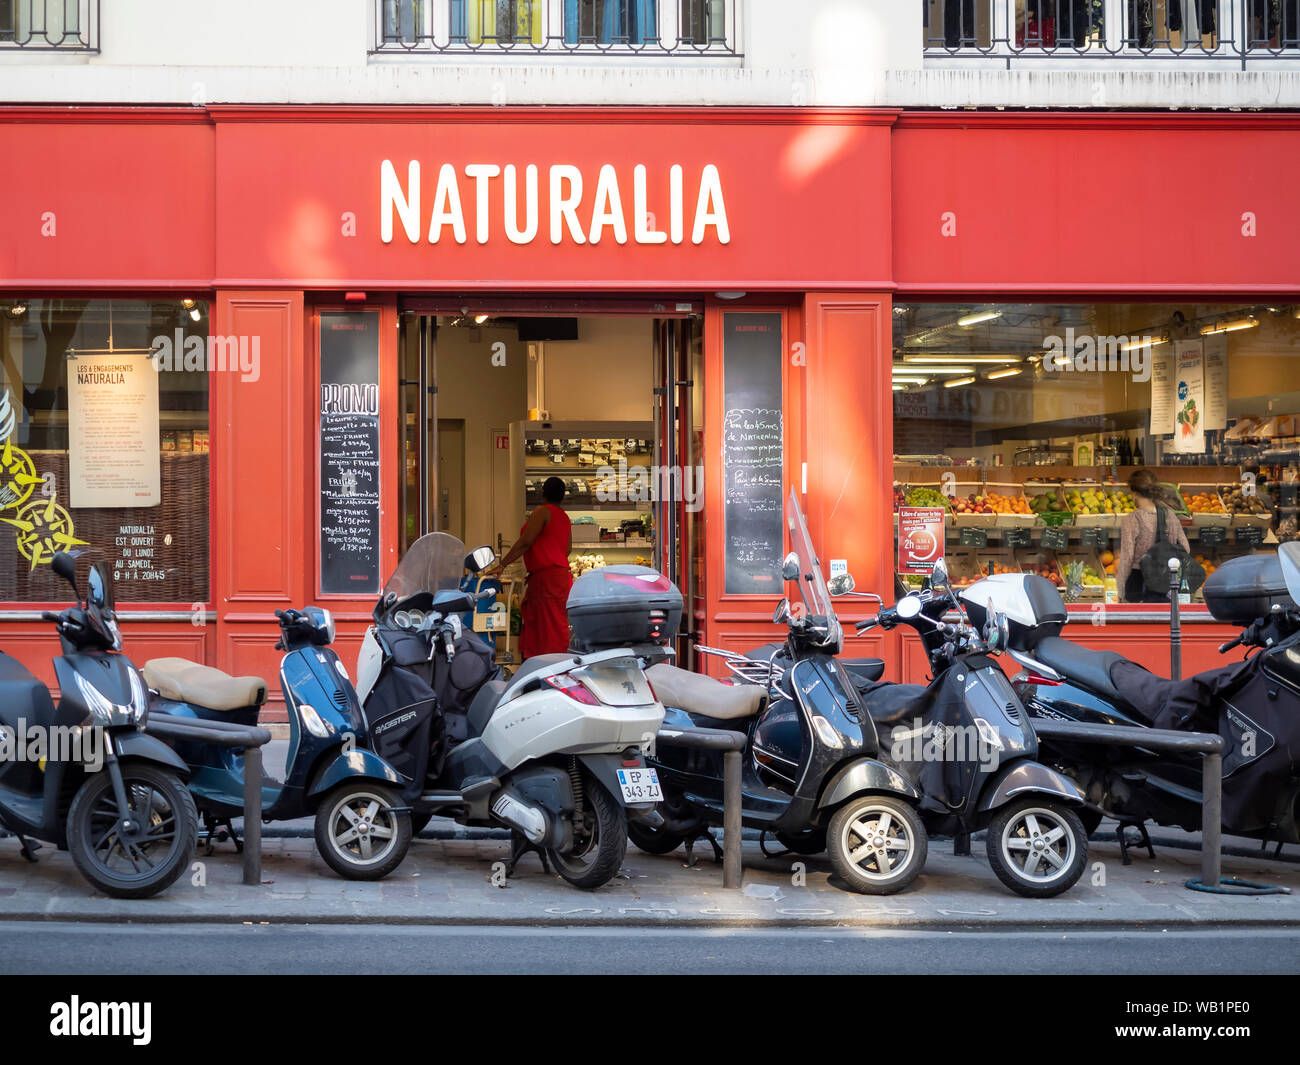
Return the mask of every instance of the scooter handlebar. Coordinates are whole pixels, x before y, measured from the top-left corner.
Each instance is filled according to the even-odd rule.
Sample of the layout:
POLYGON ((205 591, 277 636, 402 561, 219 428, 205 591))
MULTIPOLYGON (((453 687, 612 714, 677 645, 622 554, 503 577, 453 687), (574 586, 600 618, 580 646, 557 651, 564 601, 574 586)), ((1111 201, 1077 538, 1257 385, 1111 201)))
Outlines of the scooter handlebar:
POLYGON ((58 623, 61 619, 61 615, 52 611, 44 610, 41 614, 42 620, 58 623))

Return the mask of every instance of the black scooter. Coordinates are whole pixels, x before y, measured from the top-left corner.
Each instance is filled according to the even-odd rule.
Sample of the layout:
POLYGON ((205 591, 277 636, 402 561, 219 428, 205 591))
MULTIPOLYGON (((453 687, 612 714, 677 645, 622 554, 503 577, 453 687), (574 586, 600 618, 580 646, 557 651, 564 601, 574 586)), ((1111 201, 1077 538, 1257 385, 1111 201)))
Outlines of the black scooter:
POLYGON ((84 604, 77 587, 74 555, 58 552, 51 569, 72 586, 77 604, 58 613, 44 611, 41 617, 56 624, 63 654, 53 660, 61 694, 57 709, 47 688, 17 660, 0 652, 0 786, 0 826, 17 836, 25 858, 35 862, 36 839, 70 850, 77 868, 100 892, 120 898, 144 898, 164 890, 182 874, 195 847, 198 823, 194 803, 183 781, 189 769, 164 743, 141 732, 148 710, 148 692, 139 672, 121 652, 122 640, 114 613, 110 572, 102 562, 91 568, 84 604))
MULTIPOLYGON (((1225 653, 1240 645, 1249 651, 1245 659, 1178 681, 1157 676, 1117 652, 1089 650, 1056 635, 1063 623, 1049 616, 1025 633, 1013 656, 1025 669, 1012 682, 1033 717, 1089 723, 1208 731, 1224 737, 1222 823, 1224 832, 1279 844, 1300 842, 1300 607, 1300 543, 1287 543, 1275 554, 1258 554, 1227 561, 1207 580, 1203 594, 1216 620, 1245 625, 1240 635, 1219 649, 1225 653)), ((1149 854, 1155 856, 1143 822, 1201 830, 1201 757, 1161 754, 1142 747, 1139 732, 1132 747, 1102 747, 1053 739, 1043 741, 1044 756, 1083 787, 1087 797, 1086 824, 1094 831, 1103 815, 1118 819, 1123 861, 1129 863, 1126 829, 1136 827, 1149 854)))
MULTIPOLYGON (((645 671, 665 707, 663 731, 683 733, 702 728, 743 731, 742 824, 771 833, 788 846, 808 853, 828 849, 836 871, 850 889, 867 894, 893 894, 912 883, 925 864, 928 837, 918 811, 919 791, 904 774, 881 759, 876 725, 863 709, 854 680, 835 659, 842 647, 842 632, 794 491, 786 504, 792 550, 783 563, 782 578, 796 583, 803 603, 793 608, 782 599, 772 621, 787 625, 787 640, 776 652, 748 657, 715 650, 745 683, 731 685, 661 663, 645 671)), ((664 794, 656 821, 629 822, 629 837, 641 850, 660 855, 702 837, 713 842, 706 829, 723 824, 723 756, 715 751, 661 744, 647 763, 658 771, 664 794)))

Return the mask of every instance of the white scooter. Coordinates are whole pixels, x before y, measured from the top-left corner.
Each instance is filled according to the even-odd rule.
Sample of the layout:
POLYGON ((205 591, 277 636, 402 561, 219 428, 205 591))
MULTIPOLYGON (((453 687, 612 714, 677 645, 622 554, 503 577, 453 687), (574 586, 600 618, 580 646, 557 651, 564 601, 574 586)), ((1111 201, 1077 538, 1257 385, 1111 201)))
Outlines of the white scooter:
POLYGON ((447 533, 431 533, 413 543, 383 591, 358 657, 357 684, 371 748, 402 774, 401 798, 411 806, 413 830, 418 831, 437 813, 467 825, 504 825, 515 832, 507 875, 526 851, 535 850, 572 884, 585 890, 601 886, 617 873, 625 853, 628 817, 650 816, 662 794, 655 771, 646 766, 640 750, 658 730, 665 713, 642 671, 652 658, 663 655, 671 631, 642 647, 614 646, 574 653, 543 655, 525 661, 509 681, 503 680, 487 645, 463 624, 461 616, 494 591, 477 593, 461 590, 462 573, 485 570, 495 560, 491 548, 480 548, 467 557, 463 543, 447 533))

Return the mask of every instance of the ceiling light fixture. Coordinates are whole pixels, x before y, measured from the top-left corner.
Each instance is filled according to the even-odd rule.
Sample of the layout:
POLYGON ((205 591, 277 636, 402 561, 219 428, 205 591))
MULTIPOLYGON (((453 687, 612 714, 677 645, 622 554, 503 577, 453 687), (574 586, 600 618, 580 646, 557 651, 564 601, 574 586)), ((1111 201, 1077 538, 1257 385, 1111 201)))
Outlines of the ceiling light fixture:
POLYGON ((987 375, 989 380, 995 380, 1017 375, 1022 373, 1022 368, 1010 368, 1008 369, 1003 369, 991 372, 987 375))
POLYGON ((1120 350, 1123 352, 1133 351, 1148 346, 1153 347, 1162 345, 1168 342, 1168 338, 1163 336, 1153 337, 1141 337, 1121 346, 1120 350))
POLYGON ((958 319, 957 324, 962 327, 969 327, 984 322, 996 319, 1001 317, 1003 312, 996 310, 986 310, 984 311, 974 311, 958 319))
POLYGON ((1022 355, 941 355, 902 354, 903 362, 910 364, 954 364, 1009 365, 1016 364, 1022 361, 1022 355))
POLYGON ((977 379, 972 376, 970 377, 958 378, 944 382, 944 388, 952 388, 974 384, 977 379))
POLYGON ((485 313, 486 314, 479 314, 474 317, 474 321, 476 325, 480 325, 487 321, 490 317, 490 315, 485 313))
POLYGON ((1200 333, 1205 336, 1243 330, 1259 326, 1259 320, 1251 315, 1241 318, 1214 322, 1200 329, 1200 333))

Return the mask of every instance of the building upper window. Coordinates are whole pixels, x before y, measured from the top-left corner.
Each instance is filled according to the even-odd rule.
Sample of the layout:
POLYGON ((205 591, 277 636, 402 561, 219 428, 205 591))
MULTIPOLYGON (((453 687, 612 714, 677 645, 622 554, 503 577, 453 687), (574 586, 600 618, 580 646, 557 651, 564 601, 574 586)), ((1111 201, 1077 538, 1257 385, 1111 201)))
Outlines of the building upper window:
POLYGON ((98 52, 99 0, 0 0, 0 50, 16 49, 30 51, 65 51, 98 52))
POLYGON ((564 54, 649 53, 660 55, 736 55, 736 0, 377 0, 376 53, 429 52, 540 52, 564 54))

